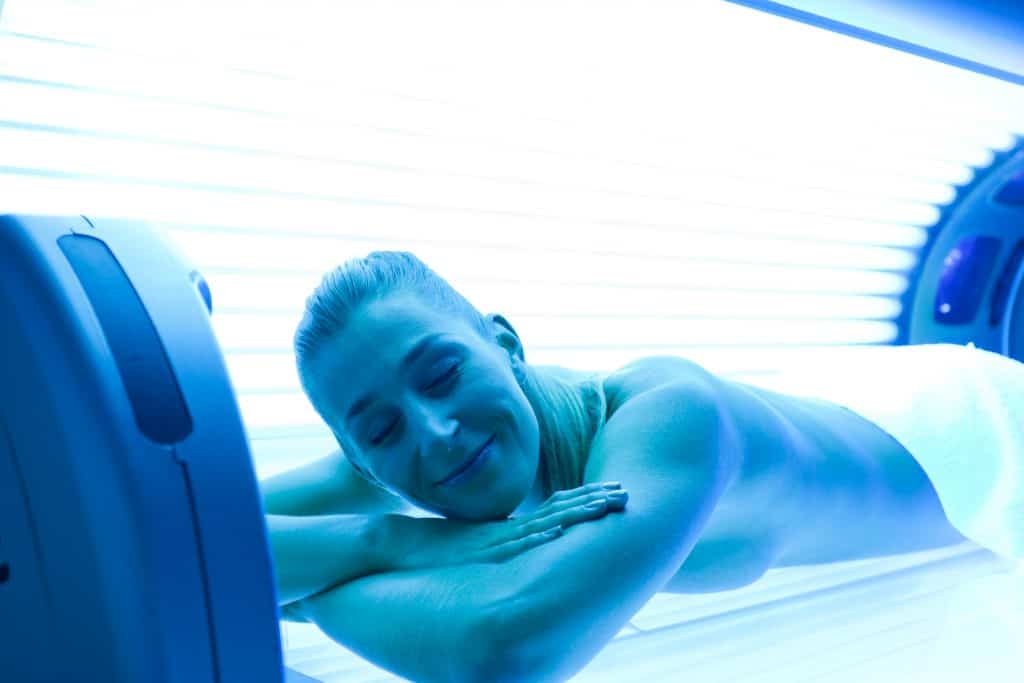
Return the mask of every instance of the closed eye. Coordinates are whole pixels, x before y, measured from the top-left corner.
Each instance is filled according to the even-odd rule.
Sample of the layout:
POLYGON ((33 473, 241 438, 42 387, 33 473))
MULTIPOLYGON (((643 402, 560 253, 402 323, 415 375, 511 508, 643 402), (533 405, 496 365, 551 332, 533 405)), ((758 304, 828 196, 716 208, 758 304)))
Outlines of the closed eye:
POLYGON ((385 430, 378 435, 370 438, 370 443, 375 446, 380 444, 388 435, 392 430, 397 421, 397 420, 391 422, 385 430))
MULTIPOLYGON (((454 363, 450 368, 431 383, 427 388, 428 391, 446 383, 450 386, 454 384, 454 381, 460 372, 461 368, 461 363, 454 363)), ((394 419, 382 432, 370 438, 370 444, 376 446, 383 442, 391 432, 398 421, 394 419)))
POLYGON ((461 364, 455 363, 444 373, 428 386, 428 391, 450 379, 453 379, 459 372, 461 364))

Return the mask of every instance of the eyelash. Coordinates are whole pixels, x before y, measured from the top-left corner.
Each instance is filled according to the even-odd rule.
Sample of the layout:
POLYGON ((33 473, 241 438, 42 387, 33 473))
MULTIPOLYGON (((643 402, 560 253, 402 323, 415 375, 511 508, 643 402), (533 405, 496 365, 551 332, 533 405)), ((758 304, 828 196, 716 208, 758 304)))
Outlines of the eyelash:
MULTIPOLYGON (((427 388, 427 391, 445 382, 454 380, 460 373, 462 363, 454 363, 435 381, 430 384, 427 388)), ((373 446, 379 445, 388 437, 397 421, 397 419, 389 424, 383 432, 376 438, 371 438, 369 443, 373 446)))

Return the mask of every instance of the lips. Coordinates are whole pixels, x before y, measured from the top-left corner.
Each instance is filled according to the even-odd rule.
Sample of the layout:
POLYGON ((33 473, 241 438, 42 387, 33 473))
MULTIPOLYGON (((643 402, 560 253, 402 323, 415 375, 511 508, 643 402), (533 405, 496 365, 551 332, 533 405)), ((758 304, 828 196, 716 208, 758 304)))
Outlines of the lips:
POLYGON ((471 467, 477 460, 485 449, 492 444, 494 440, 493 434, 480 448, 476 450, 474 454, 454 470, 442 480, 436 483, 438 485, 444 485, 471 467))

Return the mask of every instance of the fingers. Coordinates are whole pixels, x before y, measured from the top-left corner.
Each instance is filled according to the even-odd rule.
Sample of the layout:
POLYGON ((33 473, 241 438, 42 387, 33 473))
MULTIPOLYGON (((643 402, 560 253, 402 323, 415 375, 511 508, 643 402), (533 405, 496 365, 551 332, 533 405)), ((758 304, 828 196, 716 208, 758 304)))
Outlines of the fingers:
POLYGON ((505 535, 508 540, 481 549, 474 557, 476 561, 499 562, 561 536, 568 526, 599 518, 610 512, 623 510, 628 499, 628 492, 622 489, 618 482, 591 483, 575 489, 558 492, 550 498, 547 503, 519 520, 517 524, 502 527, 501 535, 505 535))
POLYGON ((486 549, 478 554, 477 561, 498 562, 506 560, 527 550, 560 537, 564 531, 559 525, 551 528, 524 536, 486 549))
POLYGON ((604 500, 614 493, 613 498, 617 498, 624 490, 620 488, 610 489, 604 489, 598 488, 561 501, 555 502, 545 508, 540 508, 531 515, 532 518, 539 518, 568 509, 585 505, 592 502, 604 500))
POLYGON ((548 499, 553 501, 558 500, 564 500, 604 489, 614 489, 622 487, 620 482, 592 482, 573 489, 570 489, 557 491, 548 499))
POLYGON ((573 489, 561 490, 556 492, 549 497, 545 503, 538 508, 538 511, 547 511, 546 508, 557 506, 561 503, 583 497, 596 492, 619 489, 622 485, 618 482, 593 482, 573 489))
POLYGON ((534 516, 523 521, 519 534, 525 534, 539 532, 560 525, 566 527, 585 521, 601 517, 610 512, 624 509, 628 498, 628 491, 620 490, 593 491, 575 499, 563 501, 552 507, 546 514, 534 516))
POLYGON ((618 491, 610 492, 606 495, 593 494, 600 497, 591 499, 585 503, 567 508, 549 515, 546 519, 550 524, 557 523, 566 527, 592 519, 600 518, 609 512, 623 510, 628 499, 628 491, 618 491))

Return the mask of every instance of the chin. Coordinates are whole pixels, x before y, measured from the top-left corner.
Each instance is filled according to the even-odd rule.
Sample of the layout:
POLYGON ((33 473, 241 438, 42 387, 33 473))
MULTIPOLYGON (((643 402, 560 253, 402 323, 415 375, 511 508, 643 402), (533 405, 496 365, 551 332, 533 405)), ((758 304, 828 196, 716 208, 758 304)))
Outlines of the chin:
POLYGON ((501 455, 501 460, 495 463, 499 467, 491 470, 491 474, 478 480, 476 486, 462 488, 457 494, 453 491, 448 493, 453 497, 448 501, 438 501, 436 512, 450 518, 471 521, 487 521, 504 519, 513 513, 528 497, 533 487, 539 464, 539 457, 530 462, 515 451, 504 451, 501 455))
POLYGON ((492 489, 486 490, 469 491, 465 493, 463 498, 432 510, 449 518, 470 521, 490 521, 504 519, 514 512, 527 497, 532 484, 528 483, 511 486, 505 486, 497 490, 492 489))

